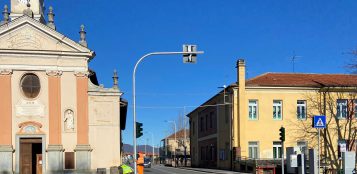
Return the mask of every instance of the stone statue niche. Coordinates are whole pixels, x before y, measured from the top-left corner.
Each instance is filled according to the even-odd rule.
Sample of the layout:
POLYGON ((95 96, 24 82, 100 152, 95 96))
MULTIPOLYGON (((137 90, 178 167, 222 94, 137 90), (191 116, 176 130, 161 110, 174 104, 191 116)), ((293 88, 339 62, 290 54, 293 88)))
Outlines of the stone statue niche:
POLYGON ((74 113, 71 109, 67 109, 64 114, 64 130, 67 131, 74 131, 74 113))

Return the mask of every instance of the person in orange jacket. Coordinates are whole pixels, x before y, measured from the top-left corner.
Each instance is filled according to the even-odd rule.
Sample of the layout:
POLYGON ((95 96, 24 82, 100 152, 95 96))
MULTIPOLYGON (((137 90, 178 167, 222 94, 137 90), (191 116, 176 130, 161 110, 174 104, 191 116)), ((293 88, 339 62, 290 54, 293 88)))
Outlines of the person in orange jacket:
POLYGON ((137 166, 138 174, 144 174, 144 154, 141 152, 139 152, 137 156, 137 166))

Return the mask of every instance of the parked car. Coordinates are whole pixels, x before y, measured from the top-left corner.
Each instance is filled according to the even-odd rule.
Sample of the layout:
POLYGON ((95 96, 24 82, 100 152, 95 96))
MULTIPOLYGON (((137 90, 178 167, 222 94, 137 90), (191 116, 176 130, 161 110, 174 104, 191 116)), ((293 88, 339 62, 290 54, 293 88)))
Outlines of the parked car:
POLYGON ((144 158, 144 167, 147 168, 151 168, 151 159, 149 158, 144 158))

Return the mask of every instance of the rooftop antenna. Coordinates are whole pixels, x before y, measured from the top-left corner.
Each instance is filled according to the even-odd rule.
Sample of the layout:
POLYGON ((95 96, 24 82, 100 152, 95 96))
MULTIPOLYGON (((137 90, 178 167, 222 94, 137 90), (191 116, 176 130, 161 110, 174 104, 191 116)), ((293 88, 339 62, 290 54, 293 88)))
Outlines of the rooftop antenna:
POLYGON ((295 51, 293 51, 293 55, 294 56, 290 57, 292 62, 293 72, 294 74, 295 72, 295 63, 297 59, 303 57, 301 56, 297 56, 295 53, 295 51))

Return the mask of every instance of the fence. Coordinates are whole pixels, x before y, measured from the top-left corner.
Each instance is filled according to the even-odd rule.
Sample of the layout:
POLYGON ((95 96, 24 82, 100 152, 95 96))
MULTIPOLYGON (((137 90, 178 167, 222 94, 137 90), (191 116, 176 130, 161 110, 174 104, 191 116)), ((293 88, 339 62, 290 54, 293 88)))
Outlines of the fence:
POLYGON ((262 158, 258 159, 254 159, 245 157, 239 157, 235 162, 234 160, 235 166, 235 170, 239 171, 250 172, 257 172, 257 174, 260 173, 258 174, 265 173, 263 174, 270 173, 274 174, 277 173, 281 173, 276 171, 281 168, 281 159, 271 159, 265 158, 267 159, 262 158))

